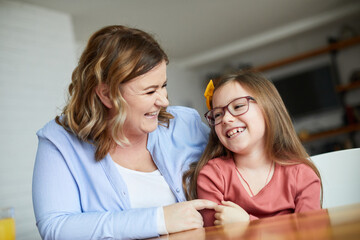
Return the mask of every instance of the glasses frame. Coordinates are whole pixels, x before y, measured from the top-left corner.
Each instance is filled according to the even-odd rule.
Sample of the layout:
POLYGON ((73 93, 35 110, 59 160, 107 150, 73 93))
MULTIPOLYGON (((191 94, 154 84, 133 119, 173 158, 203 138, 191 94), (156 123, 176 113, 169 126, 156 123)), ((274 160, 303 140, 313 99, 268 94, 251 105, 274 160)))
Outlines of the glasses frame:
POLYGON ((235 116, 240 116, 248 112, 250 104, 249 103, 250 100, 255 101, 256 103, 256 101, 253 97, 249 96, 244 96, 244 97, 240 97, 233 100, 226 105, 227 106, 221 107, 217 107, 210 110, 205 113, 204 116, 205 117, 207 121, 210 126, 215 126, 221 123, 222 121, 222 119, 219 123, 213 124, 210 121, 209 113, 216 109, 222 109, 222 110, 225 116, 225 110, 227 110, 232 116, 237 117, 235 116), (247 107, 246 111, 240 114, 236 115, 232 114, 228 107, 229 107, 229 105, 235 101, 240 100, 238 99, 243 99, 245 98, 247 101, 247 107))

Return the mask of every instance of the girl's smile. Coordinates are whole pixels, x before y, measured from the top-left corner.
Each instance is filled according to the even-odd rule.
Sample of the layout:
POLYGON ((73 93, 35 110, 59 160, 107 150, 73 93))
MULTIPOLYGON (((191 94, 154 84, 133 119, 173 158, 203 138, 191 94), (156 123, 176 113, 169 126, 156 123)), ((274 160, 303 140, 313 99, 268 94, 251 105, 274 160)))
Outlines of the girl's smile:
POLYGON ((226 131, 226 136, 227 134, 228 138, 233 138, 237 136, 246 130, 246 127, 238 127, 240 128, 236 128, 226 131))
MULTIPOLYGON (((256 102, 252 100, 248 101, 249 107, 247 112, 238 116, 234 116, 225 108, 221 123, 214 126, 217 135, 222 144, 228 149, 235 154, 243 154, 254 151, 259 150, 264 148, 265 122, 262 112, 256 102)), ((215 91, 213 97, 213 108, 226 106, 235 99, 247 96, 251 96, 251 93, 241 86, 238 82, 233 81, 224 85, 215 91)))

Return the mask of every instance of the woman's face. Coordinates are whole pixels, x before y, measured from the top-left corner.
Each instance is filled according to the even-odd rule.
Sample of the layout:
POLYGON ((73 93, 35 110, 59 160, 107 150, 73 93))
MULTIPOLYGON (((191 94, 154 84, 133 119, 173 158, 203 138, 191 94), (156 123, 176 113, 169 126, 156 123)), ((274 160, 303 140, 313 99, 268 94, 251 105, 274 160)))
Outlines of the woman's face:
MULTIPOLYGON (((222 144, 233 153, 241 155, 251 153, 258 150, 263 151, 265 146, 264 142, 265 130, 265 121, 262 113, 257 103, 251 100, 249 102, 249 109, 245 114, 234 117, 226 109, 225 111, 222 122, 215 126, 215 131, 222 144)), ((246 91, 241 85, 241 84, 235 81, 227 83, 215 91, 212 101, 214 107, 221 107, 225 106, 233 100, 240 97, 250 96, 256 98, 256 96, 252 96, 250 92, 246 91)))
POLYGON ((170 104, 167 98, 167 91, 166 86, 167 82, 166 69, 166 63, 163 62, 158 65, 148 72, 121 85, 121 94, 128 104, 127 115, 124 126, 124 130, 127 137, 136 136, 149 133, 155 130, 158 125, 158 117, 161 107, 166 107, 170 104))

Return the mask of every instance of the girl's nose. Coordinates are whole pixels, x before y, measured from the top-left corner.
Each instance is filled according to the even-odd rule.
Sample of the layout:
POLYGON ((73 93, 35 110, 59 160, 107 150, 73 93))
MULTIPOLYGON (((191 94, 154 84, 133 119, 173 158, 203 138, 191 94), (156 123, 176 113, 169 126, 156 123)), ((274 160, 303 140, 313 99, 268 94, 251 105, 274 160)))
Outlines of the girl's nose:
POLYGON ((233 122, 234 118, 234 116, 227 110, 229 109, 225 109, 224 111, 224 115, 222 120, 222 124, 223 123, 233 122))

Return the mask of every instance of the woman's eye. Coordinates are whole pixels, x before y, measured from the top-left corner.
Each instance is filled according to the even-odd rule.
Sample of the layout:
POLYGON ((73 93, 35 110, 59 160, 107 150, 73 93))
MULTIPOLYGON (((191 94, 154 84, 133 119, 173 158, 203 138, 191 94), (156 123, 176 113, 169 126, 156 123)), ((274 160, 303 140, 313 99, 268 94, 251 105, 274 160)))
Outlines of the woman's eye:
POLYGON ((167 87, 167 83, 166 83, 161 87, 163 88, 167 87))
POLYGON ((149 95, 150 95, 156 92, 157 91, 151 91, 149 92, 145 93, 149 95))

